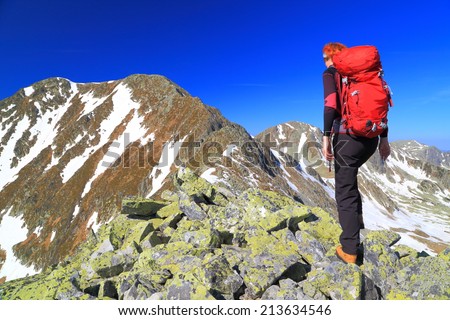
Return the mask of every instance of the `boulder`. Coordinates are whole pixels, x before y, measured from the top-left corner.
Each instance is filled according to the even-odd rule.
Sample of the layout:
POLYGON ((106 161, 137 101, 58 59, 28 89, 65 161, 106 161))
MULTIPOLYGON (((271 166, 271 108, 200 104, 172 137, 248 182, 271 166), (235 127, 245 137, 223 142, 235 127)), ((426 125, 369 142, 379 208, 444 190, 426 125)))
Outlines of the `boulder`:
POLYGON ((302 286, 290 279, 284 279, 280 280, 278 285, 274 285, 268 288, 264 293, 261 298, 261 300, 304 300, 308 298, 303 292, 302 286))
POLYGON ((436 300, 441 299, 446 300, 450 300, 450 262, 440 257, 430 257, 420 258, 408 264, 408 266, 391 275, 388 280, 389 286, 387 290, 386 299, 413 299, 422 300, 429 299, 436 300))
POLYGON ((295 235, 296 241, 297 239, 298 250, 302 257, 308 264, 312 265, 320 261, 324 258, 326 254, 326 250, 322 243, 307 231, 302 230, 298 230, 295 235))
POLYGON ((110 251, 106 252, 99 256, 93 259, 90 263, 92 268, 100 277, 104 278, 108 278, 116 276, 125 271, 131 270, 137 260, 139 256, 137 251, 133 248, 130 247, 123 250, 117 251, 110 251))
POLYGON ((363 242, 364 250, 364 272, 367 277, 371 279, 380 290, 382 296, 386 297, 389 285, 388 284, 388 278, 394 274, 400 265, 399 257, 391 246, 397 242, 400 238, 399 234, 385 230, 380 231, 375 231, 369 232, 363 242))
POLYGON ((231 266, 223 255, 215 255, 206 258, 200 267, 196 268, 192 271, 193 276, 201 282, 208 289, 211 294, 217 298, 222 299, 224 298, 233 299, 235 293, 239 291, 243 284, 243 280, 237 272, 231 268, 231 266))
POLYGON ((326 296, 334 300, 356 300, 361 298, 362 286, 362 272, 359 267, 354 264, 347 264, 337 261, 329 263, 324 269, 317 269, 310 272, 307 276, 307 278, 303 284, 303 289, 304 293, 313 298, 319 290, 322 293, 326 296))
POLYGON ((121 213, 129 215, 134 215, 147 217, 155 215, 159 210, 168 204, 165 202, 142 198, 132 198, 130 199, 124 199, 122 202, 122 208, 121 213))
POLYGON ((191 220, 203 220, 207 218, 207 215, 201 207, 195 202, 191 200, 190 199, 190 198, 183 194, 180 195, 179 204, 179 209, 191 220))
POLYGON ((178 275, 168 283, 164 298, 168 300, 214 300, 213 295, 209 292, 208 288, 192 276, 190 275, 185 276, 183 275, 178 275))
POLYGON ((239 269, 246 285, 249 295, 254 298, 261 297, 265 290, 274 284, 290 267, 299 262, 301 258, 297 250, 297 246, 291 242, 286 243, 278 240, 275 236, 261 230, 246 239, 247 245, 246 249, 248 253, 240 264, 239 269))

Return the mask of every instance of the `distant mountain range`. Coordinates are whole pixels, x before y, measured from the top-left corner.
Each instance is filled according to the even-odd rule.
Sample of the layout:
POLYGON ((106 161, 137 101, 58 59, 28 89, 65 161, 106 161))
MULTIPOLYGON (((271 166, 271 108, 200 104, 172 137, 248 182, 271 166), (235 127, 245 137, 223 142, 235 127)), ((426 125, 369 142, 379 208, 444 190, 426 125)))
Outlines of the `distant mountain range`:
MULTIPOLYGON (((310 206, 317 206, 336 215, 332 174, 321 160, 320 143, 322 134, 319 129, 304 123, 290 122, 273 127, 253 137, 242 127, 224 118, 218 110, 205 104, 165 77, 154 75, 133 75, 122 80, 99 83, 78 84, 62 78, 52 78, 37 83, 0 102, 0 278, 9 280, 31 274, 57 263, 74 252, 89 234, 116 217, 123 199, 132 196, 159 198, 167 190, 172 190, 174 175, 179 167, 188 167, 213 184, 237 195, 252 187, 275 191, 310 206)), ((412 141, 392 143, 392 157, 382 168, 376 155, 361 171, 361 189, 364 195, 364 206, 367 227, 373 229, 389 228, 401 234, 404 240, 413 247, 437 253, 450 243, 450 197, 449 182, 450 154, 412 141)))
MULTIPOLYGON (((360 170, 359 185, 363 198, 363 206, 366 227, 370 229, 390 229, 402 235, 402 241, 418 250, 423 250, 436 253, 444 249, 450 242, 450 153, 440 151, 436 148, 424 145, 414 141, 396 141, 391 144, 391 157, 383 164, 377 152, 360 170)), ((270 134, 277 143, 277 148, 294 157, 300 157, 300 164, 313 166, 308 170, 317 172, 325 183, 325 189, 328 193, 334 186, 333 173, 328 170, 313 146, 320 144, 321 135, 319 129, 302 123, 290 122, 273 127, 260 134, 258 138, 270 134), (291 143, 293 147, 286 147, 287 142, 291 143)))

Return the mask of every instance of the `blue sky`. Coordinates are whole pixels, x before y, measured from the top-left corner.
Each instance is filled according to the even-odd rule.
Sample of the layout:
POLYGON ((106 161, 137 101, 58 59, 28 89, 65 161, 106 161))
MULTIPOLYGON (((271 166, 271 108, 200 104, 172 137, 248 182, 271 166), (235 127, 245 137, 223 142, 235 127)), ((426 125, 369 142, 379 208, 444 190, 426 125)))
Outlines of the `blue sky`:
POLYGON ((450 151, 450 23, 448 17, 448 1, 358 1, 228 0, 129 0, 125 1, 87 0, 68 1, 52 0, 0 0, 0 99, 8 97, 21 88, 50 77, 61 76, 76 82, 93 82, 119 79, 135 73, 161 74, 169 78, 206 103, 219 109, 229 119, 242 125, 254 135, 269 127, 288 121, 301 121, 322 127, 323 96, 321 75, 324 69, 321 53, 324 44, 331 41, 341 42, 349 46, 365 44, 377 45, 381 54, 386 79, 393 90, 395 107, 390 112, 390 140, 413 139, 450 151))

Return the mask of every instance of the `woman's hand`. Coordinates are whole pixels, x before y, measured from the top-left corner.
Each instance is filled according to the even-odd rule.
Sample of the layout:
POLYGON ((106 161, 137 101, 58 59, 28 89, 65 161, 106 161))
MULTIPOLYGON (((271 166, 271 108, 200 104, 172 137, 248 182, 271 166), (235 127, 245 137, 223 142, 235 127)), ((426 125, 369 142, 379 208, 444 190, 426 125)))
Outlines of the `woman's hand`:
POLYGON ((387 137, 385 137, 380 139, 380 142, 378 147, 380 156, 383 161, 385 161, 389 156, 391 152, 389 143, 387 137))
POLYGON ((331 140, 329 136, 323 136, 323 142, 322 151, 323 155, 327 161, 332 161, 334 157, 333 156, 331 145, 331 140))

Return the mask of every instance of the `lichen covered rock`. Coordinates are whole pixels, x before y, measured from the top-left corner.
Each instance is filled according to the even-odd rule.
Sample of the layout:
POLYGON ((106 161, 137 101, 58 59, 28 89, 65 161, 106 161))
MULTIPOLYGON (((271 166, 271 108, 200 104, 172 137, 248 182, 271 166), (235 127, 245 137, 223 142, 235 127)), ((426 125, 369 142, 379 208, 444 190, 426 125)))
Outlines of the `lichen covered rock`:
POLYGON ((352 300, 361 298, 362 286, 362 272, 359 267, 354 264, 346 264, 336 261, 329 264, 322 270, 318 269, 311 271, 308 275, 308 277, 303 285, 303 292, 309 296, 314 297, 318 291, 319 291, 326 296, 334 300, 352 300))
MULTIPOLYGON (((180 170, 174 183, 176 190, 163 192, 164 202, 150 200, 140 201, 151 205, 152 209, 143 209, 146 213, 119 214, 88 237, 85 243, 65 261, 34 276, 7 282, 0 286, 0 299, 216 299, 450 299, 449 278, 450 262, 448 249, 433 258, 403 245, 395 245, 399 238, 398 234, 387 231, 373 231, 368 233, 361 247, 364 257, 362 266, 344 264, 333 255, 342 229, 333 217, 321 209, 308 207, 278 193, 251 188, 236 196, 222 188, 218 189, 185 168, 180 170)), ((124 202, 131 209, 131 198, 124 202)))
POLYGON ((246 239, 247 244, 248 256, 240 265, 241 274, 243 278, 249 294, 253 297, 260 297, 264 291, 277 281, 281 276, 285 272, 292 266, 300 261, 301 258, 297 250, 297 246, 291 242, 283 242, 278 240, 276 236, 269 234, 262 229, 246 239))
POLYGON ((417 299, 421 300, 426 299, 443 299, 447 300, 450 299, 450 262, 440 257, 426 257, 424 258, 416 259, 413 263, 391 275, 388 280, 389 282, 389 289, 387 289, 386 299, 417 299))
POLYGON ((388 283, 388 278, 396 272, 400 266, 399 257, 391 246, 399 240, 399 235, 393 232, 387 231, 374 231, 369 233, 363 243, 364 247, 364 272, 375 284, 381 291, 382 296, 385 297, 389 286, 388 283))
POLYGON ((150 199, 140 198, 136 198, 134 199, 127 199, 123 200, 122 205, 122 213, 125 214, 143 216, 150 216, 155 215, 158 211, 160 209, 167 205, 167 203, 150 199))

